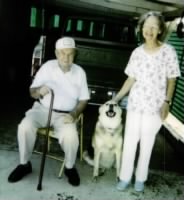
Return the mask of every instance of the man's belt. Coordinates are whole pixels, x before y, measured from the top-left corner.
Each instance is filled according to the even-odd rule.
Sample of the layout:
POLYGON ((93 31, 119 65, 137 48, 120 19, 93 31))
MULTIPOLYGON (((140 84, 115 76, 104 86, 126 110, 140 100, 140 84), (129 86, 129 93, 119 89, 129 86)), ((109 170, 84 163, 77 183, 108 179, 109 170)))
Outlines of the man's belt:
MULTIPOLYGON (((70 111, 66 111, 55 109, 53 109, 51 110, 57 113, 70 113, 70 111)), ((41 105, 43 104, 39 101, 36 102, 40 103, 41 105)))
POLYGON ((57 110, 58 109, 53 109, 51 110, 57 113, 69 113, 69 111, 57 110))

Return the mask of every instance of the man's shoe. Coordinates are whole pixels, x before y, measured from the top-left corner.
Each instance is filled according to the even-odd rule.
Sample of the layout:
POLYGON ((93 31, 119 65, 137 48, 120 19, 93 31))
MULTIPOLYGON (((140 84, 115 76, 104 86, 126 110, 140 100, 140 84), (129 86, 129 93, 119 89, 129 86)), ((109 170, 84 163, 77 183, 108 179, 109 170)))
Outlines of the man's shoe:
POLYGON ((122 180, 118 182, 117 187, 116 185, 117 190, 121 191, 125 191, 123 190, 127 189, 128 185, 129 187, 129 182, 127 182, 122 180))
POLYGON ((32 167, 31 162, 27 162, 29 163, 23 165, 23 164, 18 165, 11 173, 8 178, 8 181, 14 183, 12 182, 16 182, 22 179, 23 177, 32 172, 32 167))
POLYGON ((144 182, 136 181, 134 185, 134 187, 135 191, 139 192, 143 192, 144 190, 144 182))
POLYGON ((65 167, 65 168, 64 172, 67 177, 68 177, 68 181, 71 185, 75 186, 79 186, 80 184, 80 178, 78 173, 76 169, 77 168, 73 168, 69 169, 65 167))

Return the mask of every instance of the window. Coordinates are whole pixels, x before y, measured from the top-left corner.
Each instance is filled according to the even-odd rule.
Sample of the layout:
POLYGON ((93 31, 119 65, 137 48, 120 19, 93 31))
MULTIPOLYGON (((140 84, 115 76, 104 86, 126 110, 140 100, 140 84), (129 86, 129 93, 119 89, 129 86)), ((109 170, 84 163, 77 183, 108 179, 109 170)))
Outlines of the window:
POLYGON ((42 10, 34 7, 31 7, 30 23, 30 27, 34 27, 41 28, 42 26, 42 10))
POLYGON ((31 10, 30 23, 30 27, 36 27, 36 19, 37 9, 34 7, 32 7, 31 10))
POLYGON ((114 42, 127 43, 135 43, 135 38, 134 29, 133 25, 129 24, 123 24, 112 21, 99 20, 83 18, 75 18, 69 17, 71 18, 68 18, 64 32, 65 35, 70 35, 78 37, 82 37, 88 39, 92 39, 108 41, 114 42))
POLYGON ((53 26, 54 28, 58 28, 59 26, 60 20, 60 16, 58 15, 54 15, 53 26))
POLYGON ((175 48, 177 52, 180 65, 181 75, 177 80, 175 92, 173 99, 173 101, 171 109, 171 113, 178 119, 183 123, 184 123, 184 113, 182 108, 184 108, 184 56, 183 58, 184 51, 183 53, 184 49, 183 43, 184 45, 184 41, 182 38, 178 38, 176 32, 173 32, 168 40, 168 43, 172 44, 175 48))

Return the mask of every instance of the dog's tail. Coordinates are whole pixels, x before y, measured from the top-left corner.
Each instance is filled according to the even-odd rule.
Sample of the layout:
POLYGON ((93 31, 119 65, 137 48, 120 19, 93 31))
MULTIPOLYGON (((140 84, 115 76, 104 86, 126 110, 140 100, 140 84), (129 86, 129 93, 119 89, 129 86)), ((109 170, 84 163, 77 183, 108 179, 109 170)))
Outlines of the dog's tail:
POLYGON ((88 164, 91 166, 94 166, 94 161, 89 155, 88 151, 84 151, 83 154, 83 158, 86 162, 88 164))

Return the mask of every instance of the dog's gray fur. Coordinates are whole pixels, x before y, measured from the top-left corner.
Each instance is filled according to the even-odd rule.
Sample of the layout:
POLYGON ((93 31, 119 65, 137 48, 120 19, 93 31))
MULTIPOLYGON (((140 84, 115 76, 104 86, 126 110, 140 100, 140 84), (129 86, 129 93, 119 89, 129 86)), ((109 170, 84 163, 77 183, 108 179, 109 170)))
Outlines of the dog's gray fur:
POLYGON ((87 164, 93 165, 94 168, 93 173, 93 177, 96 181, 99 174, 99 169, 106 169, 111 168, 115 164, 117 179, 119 176, 120 167, 121 159, 122 145, 123 141, 122 132, 123 128, 122 121, 122 110, 115 101, 109 101, 99 107, 99 115, 92 140, 92 145, 94 149, 94 160, 90 159, 86 152, 84 152, 83 158, 89 163, 87 164))

